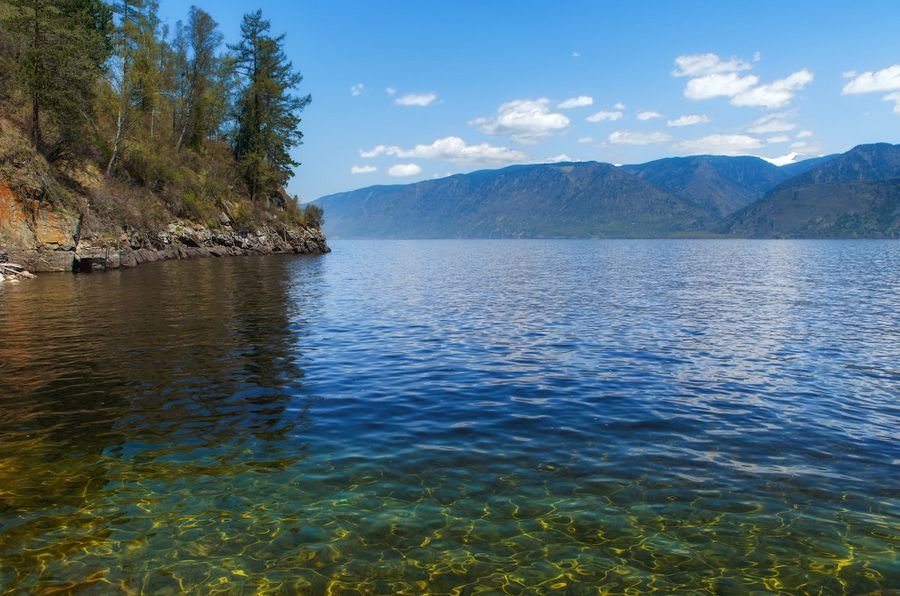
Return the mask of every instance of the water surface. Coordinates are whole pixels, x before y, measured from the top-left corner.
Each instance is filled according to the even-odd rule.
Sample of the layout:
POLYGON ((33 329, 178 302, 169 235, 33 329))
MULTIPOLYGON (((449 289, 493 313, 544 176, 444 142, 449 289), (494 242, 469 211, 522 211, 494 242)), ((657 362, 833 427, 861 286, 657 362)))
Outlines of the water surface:
POLYGON ((573 594, 632 591, 870 593, 900 587, 900 401, 900 242, 707 241, 583 241, 345 242, 325 257, 243 258, 162 263, 133 270, 80 276, 50 275, 0 289, 0 592, 30 592, 56 588, 93 592, 440 593, 566 591, 573 594))

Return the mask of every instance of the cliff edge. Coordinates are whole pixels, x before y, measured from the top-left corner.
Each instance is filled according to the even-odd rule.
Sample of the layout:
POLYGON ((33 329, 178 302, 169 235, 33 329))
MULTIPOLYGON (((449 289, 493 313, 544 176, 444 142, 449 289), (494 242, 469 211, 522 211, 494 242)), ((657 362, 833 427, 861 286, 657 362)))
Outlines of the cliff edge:
POLYGON ((290 254, 320 254, 330 252, 321 228, 321 212, 314 208, 301 209, 286 193, 254 204, 231 195, 206 200, 199 218, 184 218, 185 209, 173 210, 165 199, 140 186, 103 178, 92 163, 52 165, 31 148, 21 132, 7 122, 0 121, 0 262, 15 262, 34 272, 74 272, 131 267, 160 260, 247 255, 290 254))

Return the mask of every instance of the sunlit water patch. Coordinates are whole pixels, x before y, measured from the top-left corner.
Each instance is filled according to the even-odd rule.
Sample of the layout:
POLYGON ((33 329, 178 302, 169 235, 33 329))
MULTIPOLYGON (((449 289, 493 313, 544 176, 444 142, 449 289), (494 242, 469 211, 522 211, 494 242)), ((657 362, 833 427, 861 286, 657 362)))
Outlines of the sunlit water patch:
POLYGON ((900 587, 900 401, 900 245, 895 242, 780 242, 694 241, 508 242, 335 242, 335 253, 319 258, 256 258, 167 263, 100 275, 44 275, 33 281, 0 287, 0 591, 83 590, 90 592, 426 593, 675 592, 879 593, 900 587))

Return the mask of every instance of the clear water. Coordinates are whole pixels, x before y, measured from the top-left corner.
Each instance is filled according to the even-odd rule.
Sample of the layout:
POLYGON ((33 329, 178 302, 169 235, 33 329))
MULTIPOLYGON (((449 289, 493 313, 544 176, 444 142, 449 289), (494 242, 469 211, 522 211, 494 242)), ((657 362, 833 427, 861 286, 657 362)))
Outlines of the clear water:
POLYGON ((392 242, 335 242, 334 253, 318 258, 254 258, 164 263, 135 270, 81 276, 43 275, 32 282, 0 285, 0 592, 68 591, 142 593, 531 593, 556 589, 564 592, 865 593, 900 589, 900 242, 606 241, 392 242))

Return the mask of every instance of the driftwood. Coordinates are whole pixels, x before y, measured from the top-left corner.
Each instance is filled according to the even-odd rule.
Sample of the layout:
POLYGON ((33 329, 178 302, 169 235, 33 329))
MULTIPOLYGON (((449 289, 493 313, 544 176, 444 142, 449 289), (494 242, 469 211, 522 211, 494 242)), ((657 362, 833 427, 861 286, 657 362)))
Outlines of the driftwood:
POLYGON ((0 263, 0 279, 6 278, 19 279, 33 279, 35 276, 26 270, 24 266, 13 263, 0 263))

